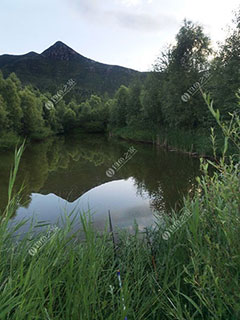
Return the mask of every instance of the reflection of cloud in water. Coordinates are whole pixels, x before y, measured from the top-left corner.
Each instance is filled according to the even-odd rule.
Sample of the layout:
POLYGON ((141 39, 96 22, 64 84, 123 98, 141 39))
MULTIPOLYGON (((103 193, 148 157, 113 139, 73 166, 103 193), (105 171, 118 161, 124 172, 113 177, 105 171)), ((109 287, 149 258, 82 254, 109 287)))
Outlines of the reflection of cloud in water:
POLYGON ((105 225, 108 218, 107 214, 109 209, 111 212, 112 220, 115 227, 127 228, 133 225, 135 220, 139 224, 149 226, 153 224, 153 215, 149 205, 149 199, 143 198, 136 192, 136 187, 134 184, 134 179, 131 178, 126 180, 113 181, 95 188, 88 192, 80 198, 80 207, 86 210, 89 204, 96 213, 94 215, 94 225, 98 228, 102 229, 105 225))
POLYGON ((22 207, 18 209, 14 222, 18 221, 24 218, 30 218, 35 212, 37 220, 46 220, 53 224, 57 222, 61 215, 65 212, 69 213, 73 210, 80 211, 87 211, 90 209, 93 216, 93 224, 96 229, 103 230, 108 220, 108 210, 110 210, 114 227, 117 228, 132 229, 135 221, 143 229, 144 227, 152 225, 154 222, 154 218, 153 213, 150 207, 149 198, 146 198, 146 193, 143 199, 136 191, 136 185, 134 185, 134 179, 131 178, 127 180, 123 180, 113 181, 94 188, 83 195, 77 200, 71 203, 53 194, 48 195, 32 194, 32 200, 28 209, 22 207))
MULTIPOLYGON (((140 205, 124 210, 112 210, 111 212, 111 216, 114 229, 116 228, 127 229, 132 230, 135 223, 135 222, 144 229, 145 227, 150 226, 154 223, 154 218, 152 213, 149 207, 150 206, 146 204, 144 205, 140 205)), ((93 218, 94 224, 97 228, 102 227, 100 229, 104 228, 105 225, 108 220, 108 218, 107 214, 103 214, 105 215, 102 215, 102 219, 100 219, 96 216, 93 218)))

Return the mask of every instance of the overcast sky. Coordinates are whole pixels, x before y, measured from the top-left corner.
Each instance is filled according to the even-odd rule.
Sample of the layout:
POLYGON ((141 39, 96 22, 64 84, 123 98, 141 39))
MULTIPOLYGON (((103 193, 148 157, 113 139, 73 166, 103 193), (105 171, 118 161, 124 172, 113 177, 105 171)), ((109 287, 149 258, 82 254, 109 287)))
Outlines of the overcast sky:
POLYGON ((194 1, 190 0, 0 0, 0 54, 21 54, 33 51, 40 53, 58 40, 62 41, 81 54, 97 61, 110 64, 120 65, 142 71, 149 70, 158 54, 168 44, 173 43, 184 18, 200 23, 204 26, 204 30, 214 42, 223 40, 225 36, 226 25, 231 23, 233 16, 232 11, 238 8, 240 0, 229 0, 225 1, 209 0, 194 1))

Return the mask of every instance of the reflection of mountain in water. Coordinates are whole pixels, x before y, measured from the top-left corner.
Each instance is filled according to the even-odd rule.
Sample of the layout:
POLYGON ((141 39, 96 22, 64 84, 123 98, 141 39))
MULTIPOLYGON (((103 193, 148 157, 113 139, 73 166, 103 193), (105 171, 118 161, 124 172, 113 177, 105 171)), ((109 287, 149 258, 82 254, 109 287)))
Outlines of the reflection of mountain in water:
MULTIPOLYGON (((21 202, 21 206, 27 207, 31 201, 31 193, 38 193, 45 195, 52 193, 70 202, 73 202, 90 190, 112 180, 127 179, 132 176, 138 193, 151 198, 151 205, 154 210, 159 211, 167 211, 172 207, 181 199, 182 195, 187 193, 194 183, 195 176, 199 174, 198 169, 198 161, 180 154, 172 153, 148 145, 136 144, 135 147, 139 152, 111 178, 106 176, 106 170, 112 166, 128 149, 131 145, 129 143, 122 141, 121 142, 112 140, 108 141, 106 137, 95 135, 82 135, 78 136, 73 136, 56 138, 52 138, 40 143, 36 143, 27 147, 22 159, 16 185, 17 190, 24 180, 25 187, 21 202)), ((0 211, 6 206, 7 198, 7 188, 10 168, 13 162, 13 156, 11 153, 0 155, 0 211)))
MULTIPOLYGON (((119 180, 106 183, 92 189, 73 202, 67 201, 53 194, 44 195, 32 193, 32 200, 28 208, 20 207, 13 222, 15 223, 20 221, 23 217, 27 218, 32 216, 34 213, 34 218, 38 221, 45 221, 53 225, 57 223, 60 217, 63 217, 65 212, 74 212, 74 215, 80 212, 91 213, 94 228, 100 231, 104 230, 108 221, 108 211, 111 211, 112 222, 115 230, 118 228, 131 230, 132 227, 136 221, 142 231, 147 226, 151 226, 154 222, 154 217, 151 209, 149 206, 149 199, 143 199, 138 195, 136 193, 136 189, 134 185, 134 179, 130 178, 127 180, 119 180)), ((29 229, 30 221, 22 228, 21 232, 25 232, 29 229)), ((79 218, 74 225, 78 225, 79 218)))

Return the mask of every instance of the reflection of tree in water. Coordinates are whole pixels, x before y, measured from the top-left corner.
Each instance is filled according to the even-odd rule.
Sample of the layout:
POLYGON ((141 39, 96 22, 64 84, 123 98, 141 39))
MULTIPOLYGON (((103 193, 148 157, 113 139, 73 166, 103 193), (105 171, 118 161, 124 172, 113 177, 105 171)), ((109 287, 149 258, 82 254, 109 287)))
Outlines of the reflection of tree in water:
MULTIPOLYGON (((44 184, 48 176, 49 169, 49 165, 47 153, 52 148, 53 144, 53 140, 49 139, 43 143, 39 143, 26 147, 26 148, 22 157, 14 189, 14 193, 19 191, 23 183, 24 187, 21 193, 20 201, 19 205, 23 207, 28 207, 31 201, 31 194, 40 190, 44 184)), ((11 158, 9 167, 7 169, 7 174, 1 184, 2 193, 4 196, 3 202, 1 199, 0 206, 2 212, 7 204, 7 191, 9 176, 10 169, 13 162, 12 154, 9 158, 11 158)))
MULTIPOLYGON (((22 183, 24 185, 19 204, 21 206, 27 208, 31 202, 31 194, 40 192, 43 188, 47 179, 48 179, 50 174, 59 170, 67 170, 72 162, 77 162, 81 160, 85 160, 88 162, 92 163, 96 166, 99 166, 109 159, 106 150, 101 151, 97 150, 99 143, 95 147, 90 143, 72 144, 67 144, 64 137, 58 138, 54 137, 39 143, 34 143, 26 147, 26 148, 22 157, 18 173, 14 190, 16 192, 20 190, 22 183)), ((0 162, 0 170, 1 174, 0 187, 1 192, 0 201, 0 213, 3 212, 7 204, 7 194, 9 175, 13 162, 13 153, 8 153, 1 156, 4 160, 0 162)))
POLYGON ((79 157, 83 158, 83 159, 87 160, 92 163, 96 166, 100 166, 101 165, 105 162, 105 158, 104 154, 101 154, 97 152, 89 150, 84 150, 79 153, 79 157))
POLYGON ((162 212, 166 213, 167 211, 165 203, 165 199, 164 198, 163 193, 160 187, 159 187, 157 191, 149 195, 151 200, 150 201, 150 208, 155 212, 161 213, 162 212))
POLYGON ((152 211, 158 213, 162 212, 166 212, 166 209, 165 202, 162 190, 160 186, 156 189, 158 190, 152 191, 148 190, 145 183, 143 182, 139 182, 135 180, 134 184, 136 187, 137 191, 137 195, 140 195, 142 198, 149 199, 150 203, 150 207, 152 211))
MULTIPOLYGON (((40 143, 35 143, 27 147, 23 155, 17 178, 15 191, 19 189, 23 182, 25 186, 20 203, 20 206, 28 207, 31 201, 31 193, 38 193, 45 194, 54 193, 61 197, 70 201, 74 201, 86 192, 95 187, 112 180, 127 179, 132 177, 138 193, 142 198, 150 198, 150 205, 153 211, 158 212, 169 212, 171 208, 175 206, 178 201, 182 196, 187 194, 189 190, 194 184, 195 177, 198 173, 198 163, 193 161, 185 156, 171 153, 146 145, 136 144, 137 154, 122 167, 111 179, 106 176, 106 170, 114 164, 128 149, 132 145, 124 141, 107 141, 105 137, 94 135, 81 136, 63 137, 56 137, 50 138, 40 143)), ((0 155, 0 210, 4 209, 7 203, 7 192, 9 173, 13 160, 13 153, 0 155)))
POLYGON ((123 167, 124 174, 130 171, 135 181, 135 185, 137 189, 137 193, 140 195, 146 194, 150 199, 150 205, 152 210, 156 212, 165 212, 170 213, 172 209, 180 209, 182 202, 183 196, 186 196, 196 183, 195 177, 200 174, 199 169, 199 164, 198 160, 190 158, 182 154, 167 152, 163 149, 140 145, 137 146, 138 152, 134 158, 130 161, 126 167, 123 167))

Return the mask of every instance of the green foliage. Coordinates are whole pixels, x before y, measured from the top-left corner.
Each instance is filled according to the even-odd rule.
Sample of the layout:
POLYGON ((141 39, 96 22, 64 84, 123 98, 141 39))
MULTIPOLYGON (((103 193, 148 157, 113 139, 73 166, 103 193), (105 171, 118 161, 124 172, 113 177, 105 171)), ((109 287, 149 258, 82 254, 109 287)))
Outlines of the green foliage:
POLYGON ((20 91, 21 105, 22 113, 23 111, 22 128, 23 132, 28 136, 30 136, 36 132, 36 131, 40 131, 44 126, 44 122, 43 120, 41 107, 39 107, 38 100, 34 94, 28 89, 27 88, 22 91, 20 91))
POLYGON ((126 125, 127 113, 129 100, 129 90, 127 87, 123 86, 121 86, 116 93, 114 103, 112 107, 111 124, 113 126, 123 127, 126 125))
POLYGON ((209 67, 208 56, 211 52, 209 38, 204 34, 201 26, 193 24, 192 22, 185 21, 176 37, 176 45, 167 49, 157 60, 154 67, 154 71, 149 74, 143 86, 138 83, 134 83, 128 88, 122 86, 116 93, 115 98, 115 102, 110 112, 110 127, 125 127, 126 125, 135 128, 141 127, 146 130, 151 129, 158 130, 163 127, 168 128, 183 128, 190 130, 207 127, 206 122, 208 115, 207 109, 204 105, 200 95, 196 95, 187 103, 180 98, 189 88, 205 74, 205 70, 209 67))
POLYGON ((163 102, 160 95, 160 88, 162 84, 162 76, 161 74, 157 72, 152 72, 154 73, 149 74, 144 87, 141 93, 141 99, 143 114, 143 120, 151 127, 157 128, 158 127, 162 125, 164 121, 162 111, 162 104, 163 102))
POLYGON ((6 104, 2 96, 0 94, 0 132, 5 131, 3 130, 7 129, 7 114, 8 114, 6 110, 6 104))
POLYGON ((140 129, 141 128, 138 129, 130 127, 126 127, 122 128, 117 128, 113 129, 113 134, 118 137, 126 139, 128 139, 140 142, 150 142, 150 143, 154 142, 154 140, 156 133, 155 131, 140 129))
POLYGON ((239 68, 240 62, 240 27, 239 23, 240 11, 239 9, 235 14, 235 22, 234 26, 230 32, 229 36, 221 46, 218 54, 214 60, 212 64, 212 76, 209 88, 210 89, 216 106, 221 111, 222 115, 225 119, 229 119, 229 112, 232 113, 236 108, 237 102, 236 93, 240 86, 239 68))
POLYGON ((0 72, 0 132, 1 136, 0 141, 0 147, 5 148, 8 146, 12 147, 13 143, 18 135, 24 137, 36 140, 41 140, 51 135, 71 131, 77 128, 81 128, 87 132, 105 132, 109 121, 109 111, 111 102, 107 100, 103 101, 101 97, 93 95, 83 103, 79 104, 74 100, 66 104, 63 98, 56 105, 49 103, 49 99, 51 99, 51 95, 44 96, 42 93, 31 86, 22 87, 21 83, 14 73, 5 80, 0 72))
POLYGON ((103 102, 103 100, 99 97, 95 95, 91 95, 90 99, 89 99, 85 102, 81 104, 78 110, 79 110, 78 117, 80 126, 87 132, 105 132, 107 128, 107 126, 109 119, 109 109, 110 101, 103 102))
POLYGON ((126 113, 127 115, 126 121, 128 125, 135 125, 135 123, 138 123, 141 118, 142 108, 141 98, 141 94, 142 86, 140 82, 135 82, 130 86, 129 91, 129 95, 127 105, 128 105, 126 113))
POLYGON ((3 99, 6 104, 6 108, 8 113, 8 120, 10 129, 11 129, 19 133, 21 132, 22 126, 21 121, 23 116, 23 112, 21 108, 21 100, 18 93, 16 84, 10 78, 7 79, 0 82, 0 93, 3 99))
POLYGON ((74 111, 70 109, 68 109, 64 112, 63 119, 63 126, 66 131, 68 131, 74 128, 75 126, 76 119, 76 115, 74 111))
MULTIPOLYGON (((203 72, 207 67, 208 63, 207 62, 208 54, 212 52, 209 47, 210 41, 208 37, 204 35, 203 31, 201 26, 195 25, 191 22, 184 21, 184 25, 180 30, 176 37, 177 42, 175 46, 168 50, 167 61, 166 61, 162 76, 159 89, 160 95, 162 101, 161 106, 161 110, 166 125, 170 127, 186 128, 191 129, 198 127, 203 124, 203 116, 207 113, 199 96, 192 97, 188 103, 184 102, 181 97, 195 82, 199 80, 203 72)), ((157 63, 155 67, 156 72, 160 68, 157 63)))
POLYGON ((17 134, 11 131, 7 131, 9 132, 5 132, 1 133, 0 140, 0 149, 14 149, 19 142, 20 141, 22 140, 17 134))
POLYGON ((174 46, 170 56, 170 66, 173 64, 175 68, 180 68, 185 71, 199 70, 200 71, 205 69, 207 64, 207 57, 210 52, 211 54, 211 49, 209 49, 210 39, 203 33, 203 29, 200 25, 196 25, 190 21, 184 20, 184 25, 181 27, 179 32, 176 37, 177 44, 174 46))
MULTIPOLYGON (((219 110, 217 109, 215 112, 213 105, 213 101, 210 100, 210 96, 205 94, 204 93, 204 98, 206 102, 211 113, 215 119, 218 125, 221 129, 223 133, 225 139, 224 142, 224 146, 222 154, 223 160, 229 148, 229 143, 232 142, 238 152, 240 152, 240 95, 236 94, 236 95, 238 99, 238 113, 237 111, 232 114, 230 112, 229 116, 231 116, 231 121, 225 121, 221 119, 219 110)), ((214 150, 216 150, 215 143, 215 137, 213 133, 213 128, 212 131, 212 140, 214 148, 214 150)), ((214 152, 215 156, 216 158, 216 152, 214 152)), ((240 89, 239 92, 240 94, 240 89)))

